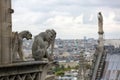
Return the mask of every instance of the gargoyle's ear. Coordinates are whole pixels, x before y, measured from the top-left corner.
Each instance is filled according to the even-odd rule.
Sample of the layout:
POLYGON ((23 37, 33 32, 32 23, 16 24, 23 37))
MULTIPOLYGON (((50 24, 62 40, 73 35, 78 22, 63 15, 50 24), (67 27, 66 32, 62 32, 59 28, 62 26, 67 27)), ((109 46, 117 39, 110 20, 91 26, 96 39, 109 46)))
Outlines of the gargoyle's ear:
POLYGON ((29 34, 31 32, 27 31, 25 32, 29 34))
POLYGON ((52 31, 54 34, 55 36, 56 34, 56 32, 53 28, 52 31))
POLYGON ((49 29, 47 29, 46 32, 48 33, 52 30, 49 29))
POLYGON ((27 34, 32 34, 28 31, 26 31, 27 34))
POLYGON ((32 34, 28 31, 25 32, 30 35, 32 38, 32 34))

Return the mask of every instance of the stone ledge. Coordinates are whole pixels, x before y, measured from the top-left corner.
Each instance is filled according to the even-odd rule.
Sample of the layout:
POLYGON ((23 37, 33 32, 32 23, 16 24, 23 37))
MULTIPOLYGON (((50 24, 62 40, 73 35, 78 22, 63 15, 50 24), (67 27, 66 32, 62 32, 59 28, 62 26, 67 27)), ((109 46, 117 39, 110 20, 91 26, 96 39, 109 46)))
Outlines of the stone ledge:
POLYGON ((15 67, 19 66, 23 66, 34 65, 46 64, 50 63, 47 61, 25 61, 21 62, 18 62, 10 64, 0 65, 0 69, 1 68, 5 67, 3 68, 8 67, 13 67, 17 66, 15 67))
POLYGON ((35 73, 37 72, 40 73, 44 72, 44 67, 50 63, 46 61, 25 61, 27 62, 22 62, 10 64, 4 65, 0 65, 0 77, 5 76, 18 75, 22 74, 35 73))

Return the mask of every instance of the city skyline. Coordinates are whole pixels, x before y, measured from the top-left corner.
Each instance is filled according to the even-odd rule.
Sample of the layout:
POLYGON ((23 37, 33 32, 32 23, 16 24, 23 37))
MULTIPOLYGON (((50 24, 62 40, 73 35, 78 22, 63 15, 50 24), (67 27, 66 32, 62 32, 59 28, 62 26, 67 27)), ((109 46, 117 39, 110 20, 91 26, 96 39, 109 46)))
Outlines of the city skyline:
POLYGON ((119 17, 120 9, 120 1, 114 1, 113 3, 113 0, 106 1, 102 0, 65 0, 43 0, 45 1, 39 0, 24 0, 26 1, 20 0, 12 0, 12 7, 14 10, 13 18, 13 31, 17 31, 28 30, 34 35, 36 35, 46 30, 47 29, 55 29, 57 33, 57 38, 66 39, 81 39, 85 36, 91 38, 98 38, 98 33, 97 35, 98 30, 97 19, 97 14, 100 10, 102 12, 104 21, 104 25, 105 38, 110 39, 108 38, 115 39, 119 39, 120 31, 119 33, 120 27, 119 28, 120 20, 120 15, 119 17))

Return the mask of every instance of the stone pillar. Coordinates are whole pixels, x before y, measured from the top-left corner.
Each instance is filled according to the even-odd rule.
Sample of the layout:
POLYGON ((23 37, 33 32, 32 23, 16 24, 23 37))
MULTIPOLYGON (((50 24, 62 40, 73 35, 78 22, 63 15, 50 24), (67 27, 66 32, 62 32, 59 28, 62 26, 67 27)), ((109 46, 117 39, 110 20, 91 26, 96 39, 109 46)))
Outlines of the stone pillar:
POLYGON ((99 70, 103 68, 103 66, 99 65, 105 62, 103 61, 102 57, 104 54, 105 53, 104 48, 104 42, 103 33, 104 35, 103 26, 103 18, 101 12, 99 12, 98 15, 98 36, 99 34, 98 44, 95 54, 97 54, 96 59, 94 65, 93 74, 92 75, 92 79, 90 80, 100 80, 97 78, 100 78, 101 73, 99 76, 99 72, 100 73, 103 71, 99 70))
POLYGON ((2 35, 2 30, 1 25, 2 27, 1 20, 1 0, 0 3, 0 65, 1 63, 2 58, 1 60, 2 48, 2 46, 1 42, 3 41, 1 41, 2 35))
POLYGON ((11 18, 11 14, 13 11, 11 8, 11 0, 0 0, 0 64, 8 64, 12 62, 11 57, 11 49, 12 51, 11 45, 11 41, 12 29, 11 25, 12 27, 11 20, 12 22, 11 18))
POLYGON ((103 34, 104 33, 103 28, 103 17, 100 11, 98 14, 98 32, 99 34, 103 34))
POLYGON ((98 15, 98 33, 99 37, 98 46, 102 48, 102 50, 104 46, 103 33, 104 35, 103 26, 103 18, 101 12, 99 12, 98 15))

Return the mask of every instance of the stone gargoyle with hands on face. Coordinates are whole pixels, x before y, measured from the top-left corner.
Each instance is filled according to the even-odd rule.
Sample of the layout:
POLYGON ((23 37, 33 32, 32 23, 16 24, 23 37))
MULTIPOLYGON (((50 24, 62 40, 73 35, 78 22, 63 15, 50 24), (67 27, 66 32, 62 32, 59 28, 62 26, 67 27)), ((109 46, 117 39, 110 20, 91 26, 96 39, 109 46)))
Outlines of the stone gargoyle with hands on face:
POLYGON ((51 54, 53 54, 54 43, 56 35, 56 31, 52 29, 48 29, 44 32, 42 32, 34 37, 34 41, 32 47, 32 53, 33 57, 36 61, 39 60, 43 60, 43 58, 47 58, 50 62, 51 61, 53 60, 51 56, 48 54, 47 50, 50 46, 51 44, 51 54))

